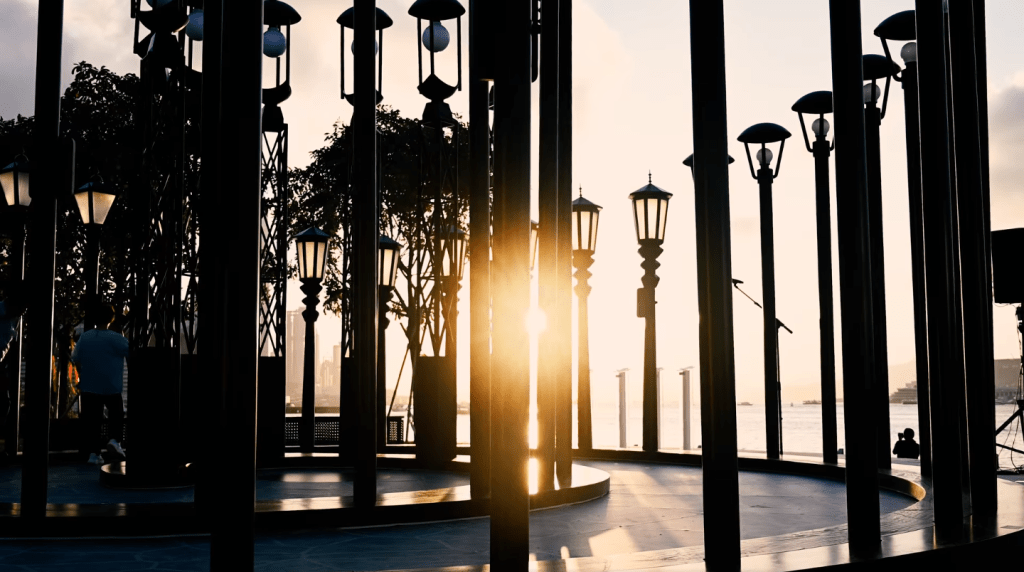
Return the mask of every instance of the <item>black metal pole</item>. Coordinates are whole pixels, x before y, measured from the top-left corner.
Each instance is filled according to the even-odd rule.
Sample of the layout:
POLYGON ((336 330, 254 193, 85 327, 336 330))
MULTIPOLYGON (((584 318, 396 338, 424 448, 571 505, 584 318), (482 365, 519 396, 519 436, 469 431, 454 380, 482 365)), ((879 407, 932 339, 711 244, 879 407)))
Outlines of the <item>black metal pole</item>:
POLYGON ((572 413, 573 402, 572 395, 572 265, 573 261, 571 232, 572 172, 572 0, 559 0, 558 35, 558 67, 559 71, 558 106, 558 192, 559 200, 557 246, 558 266, 556 274, 556 286, 558 297, 555 315, 548 315, 560 337, 556 340, 558 357, 556 381, 557 390, 556 445, 556 472, 560 486, 564 488, 571 485, 573 448, 572 413))
POLYGON ((821 392, 823 463, 836 464, 838 460, 837 416, 836 407, 833 294, 832 279, 830 193, 829 170, 830 145, 824 135, 816 137, 812 147, 815 165, 816 217, 818 268, 821 392))
MULTIPOLYGON (((86 284, 86 290, 84 299, 86 308, 90 309, 99 301, 98 292, 99 259, 101 227, 96 224, 86 224, 85 229, 85 264, 84 273, 86 284)), ((87 319, 84 325, 85 330, 93 329, 93 325, 87 319)))
POLYGON ((865 104, 865 134, 868 165, 868 202, 872 276, 872 302, 874 314, 875 370, 875 389, 876 451, 879 469, 891 469, 889 410, 887 340, 885 293, 884 249, 882 219, 882 198, 880 140, 881 111, 872 99, 865 104))
POLYGON ((842 335, 847 506, 851 555, 860 558, 876 555, 880 542, 878 479, 873 399, 874 355, 872 289, 867 160, 864 109, 862 93, 862 53, 859 0, 830 0, 830 16, 834 114, 836 138, 840 141, 836 156, 836 172, 842 335))
POLYGON ((23 517, 34 520, 44 518, 46 510, 49 460, 50 378, 53 336, 56 217, 58 189, 62 176, 58 151, 60 103, 60 80, 64 0, 40 0, 37 39, 34 146, 36 166, 32 189, 33 204, 30 210, 29 225, 32 238, 28 272, 27 318, 32 324, 31 343, 27 345, 25 425, 25 443, 22 467, 21 512, 23 517))
POLYGON ((914 301, 915 346, 920 456, 922 476, 931 477, 931 436, 929 408, 927 311, 926 306, 923 219, 920 150, 918 116, 918 83, 916 61, 908 61, 902 75, 902 84, 904 92, 910 225, 911 260, 914 301))
POLYGON ((302 391, 302 409, 300 421, 300 449, 304 452, 313 453, 315 446, 315 383, 316 371, 315 354, 316 350, 315 323, 319 314, 316 308, 319 302, 318 295, 322 289, 320 279, 306 279, 301 282, 300 290, 307 296, 302 300, 306 307, 302 314, 304 321, 304 340, 302 391))
POLYGON ((469 232, 470 238, 469 259, 471 308, 470 313, 470 426, 471 466, 470 478, 471 496, 475 499, 487 497, 490 493, 491 435, 491 375, 490 371, 491 343, 490 241, 491 236, 490 171, 490 136, 488 99, 489 83, 488 64, 493 65, 486 19, 493 7, 482 0, 471 0, 469 7, 470 32, 469 69, 470 161, 469 232))
MULTIPOLYGON (((559 270, 563 261, 558 258, 559 252, 558 238, 561 219, 559 211, 563 208, 559 186, 559 116, 559 0, 547 0, 542 6, 541 14, 539 132, 539 231, 538 258, 539 306, 546 316, 557 317, 559 297, 559 270)), ((538 490, 550 490, 554 488, 557 403, 559 371, 558 341, 562 333, 551 318, 548 328, 539 335, 537 388, 538 432, 537 460, 538 464, 538 490)))
POLYGON ((378 295, 379 305, 378 311, 377 368, 376 403, 377 427, 377 452, 383 452, 387 441, 387 395, 386 356, 386 330, 391 321, 387 318, 388 305, 392 296, 392 287, 380 286, 378 295))
MULTIPOLYGON (((260 280, 259 247, 260 228, 261 154, 263 3, 222 2, 219 8, 220 18, 213 18, 220 31, 220 41, 204 48, 221 57, 211 81, 219 91, 219 120, 212 127, 217 132, 216 173, 231 185, 217 186, 218 192, 204 194, 203 205, 205 221, 234 221, 229 230, 222 229, 204 237, 204 340, 208 340, 199 355, 206 356, 207 373, 214 379, 215 442, 232 444, 210 458, 208 478, 216 481, 215 509, 209 514, 211 530, 211 570, 252 570, 254 565, 256 401, 258 372, 260 280)), ((206 4, 206 27, 211 27, 209 9, 218 10, 217 2, 206 4)))
MULTIPOLYGON (((8 351, 8 358, 4 365, 8 369, 6 378, 8 385, 10 404, 6 426, 2 428, 5 439, 5 451, 12 460, 17 456, 19 445, 21 389, 22 382, 21 368, 23 349, 23 320, 19 320, 16 333, 17 339, 13 341, 8 351)), ((12 277, 17 280, 25 280, 25 226, 27 213, 21 211, 16 215, 15 224, 15 231, 11 239, 11 251, 12 277)))
POLYGON ((645 327, 643 397, 643 450, 649 452, 657 452, 659 447, 658 422, 658 398, 656 336, 656 287, 660 279, 655 273, 660 264, 656 259, 663 251, 659 241, 642 241, 639 250, 643 258, 642 267, 645 271, 642 282, 645 291, 646 289, 645 327))
POLYGON ((731 250, 728 163, 724 18, 724 0, 690 0, 691 70, 696 233, 701 387, 701 409, 705 552, 705 563, 709 570, 740 570, 740 528, 733 331, 731 250))
POLYGON ((497 571, 526 571, 529 564, 528 422, 529 418, 529 337, 522 326, 529 304, 530 171, 531 95, 531 3, 527 0, 509 0, 502 5, 502 41, 495 88, 496 223, 494 296, 494 402, 497 406, 494 417, 492 440, 494 445, 491 505, 491 569, 497 571))
POLYGON ((578 448, 582 451, 589 451, 593 449, 592 432, 592 416, 589 353, 588 297, 591 291, 588 281, 592 274, 588 271, 593 262, 593 254, 588 251, 576 250, 573 254, 573 263, 576 269, 575 276, 577 280, 575 291, 578 297, 578 448))
POLYGON ((945 29, 943 21, 943 4, 941 0, 916 0, 916 26, 918 38, 919 112, 921 170, 922 174, 923 204, 929 358, 929 381, 932 441, 932 474, 934 517, 938 534, 953 539, 960 538, 964 513, 963 506, 959 422, 964 390, 961 377, 953 372, 954 324, 952 296, 954 290, 952 228, 953 202, 949 156, 949 132, 947 108, 946 60, 943 47, 945 29))
POLYGON ((354 39, 355 51, 353 80, 355 97, 353 119, 353 182, 355 187, 353 234, 353 335, 354 375, 356 382, 356 409, 358 417, 354 489, 355 504, 370 508, 376 504, 376 434, 375 404, 376 382, 378 285, 376 263, 378 259, 379 231, 376 155, 375 82, 376 63, 375 52, 375 0, 354 0, 354 39))
POLYGON ((766 432, 766 454, 769 459, 779 459, 781 446, 779 383, 778 370, 778 331, 775 301, 773 217, 772 191, 773 170, 762 166, 757 173, 759 188, 762 277, 764 365, 765 414, 766 432))
POLYGON ((994 366, 991 313, 992 299, 991 285, 986 268, 989 264, 987 253, 981 161, 981 150, 975 46, 974 0, 954 0, 949 4, 950 52, 951 58, 953 118, 958 216, 960 228, 958 245, 961 267, 964 355, 965 363, 971 498, 973 511, 991 514, 996 509, 997 501, 995 472, 997 465, 994 443, 995 414, 994 405, 994 366))

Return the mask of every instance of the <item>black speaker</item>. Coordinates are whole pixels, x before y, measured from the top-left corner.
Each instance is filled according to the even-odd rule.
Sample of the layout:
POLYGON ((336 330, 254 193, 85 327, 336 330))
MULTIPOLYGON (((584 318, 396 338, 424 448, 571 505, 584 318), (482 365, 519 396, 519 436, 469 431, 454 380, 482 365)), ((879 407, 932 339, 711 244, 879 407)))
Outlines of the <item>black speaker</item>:
POLYGON ((995 303, 1024 304, 1024 247, 1024 228, 995 231, 991 233, 992 241, 992 262, 994 295, 995 303))

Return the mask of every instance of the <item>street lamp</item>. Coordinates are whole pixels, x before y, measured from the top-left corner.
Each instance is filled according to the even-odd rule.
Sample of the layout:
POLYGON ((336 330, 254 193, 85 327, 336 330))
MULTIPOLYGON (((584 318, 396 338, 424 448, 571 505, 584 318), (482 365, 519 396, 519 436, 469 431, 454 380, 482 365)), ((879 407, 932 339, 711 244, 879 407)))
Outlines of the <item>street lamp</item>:
MULTIPOLYGON (((382 58, 383 48, 383 30, 393 25, 393 21, 381 8, 375 8, 375 27, 378 32, 378 38, 375 44, 375 52, 377 56, 377 87, 375 103, 379 104, 382 100, 382 74, 383 62, 382 58)), ((354 106, 356 100, 353 93, 345 93, 345 69, 346 51, 345 28, 354 30, 354 8, 349 8, 341 14, 337 20, 340 27, 341 97, 354 106)), ((354 43, 348 48, 354 55, 355 50, 354 43)))
MULTIPOLYGON (((101 180, 97 179, 86 183, 77 189, 74 194, 80 215, 86 231, 85 248, 86 253, 85 270, 86 291, 85 296, 86 308, 92 308, 98 300, 98 271, 100 243, 100 229, 103 224, 116 197, 116 193, 101 180)), ((95 325, 87 322, 84 326, 86 330, 92 329, 95 325)))
POLYGON ((377 395, 376 393, 378 436, 377 441, 379 449, 383 450, 387 442, 386 379, 386 349, 385 332, 390 322, 387 318, 387 311, 396 280, 401 245, 389 237, 382 235, 379 240, 378 281, 379 286, 377 383, 377 395))
MULTIPOLYGON (((691 178, 695 177, 694 176, 693 169, 693 154, 689 154, 683 161, 683 165, 689 167, 691 174, 691 178)), ((728 164, 731 165, 735 160, 730 156, 732 155, 727 155, 728 160, 728 164)))
MULTIPOLYGON (((874 31, 875 35, 881 38, 884 52, 895 69, 887 40, 906 42, 900 51, 905 68, 901 74, 893 77, 902 84, 904 93, 908 183, 910 220, 911 253, 917 380, 928 379, 928 347, 925 281, 923 202, 921 176, 921 160, 919 138, 917 45, 915 10, 907 10, 893 15, 881 22, 874 31)), ((922 476, 931 476, 931 437, 929 413, 929 384, 918 382, 917 387, 922 476)))
POLYGON ((25 209, 31 204, 30 187, 30 169, 28 159, 23 155, 18 155, 14 161, 0 170, 0 187, 3 191, 7 207, 12 208, 25 209))
POLYGON ((746 129, 738 138, 744 145, 752 177, 759 182, 763 301, 764 319, 764 370, 765 388, 766 450, 768 458, 777 459, 781 452, 781 410, 779 406, 781 388, 778 369, 778 329, 775 299, 772 192, 773 179, 779 175, 785 141, 791 134, 784 128, 774 123, 760 123, 746 129), (755 172, 749 148, 750 144, 761 145, 756 153, 759 169, 755 172), (779 143, 779 155, 773 171, 771 165, 773 154, 767 145, 779 143))
POLYGON ((307 296, 302 300, 307 307, 302 313, 305 323, 305 341, 303 367, 303 381, 302 414, 300 426, 300 447, 303 452, 312 452, 315 444, 315 346, 314 323, 319 315, 316 308, 319 301, 318 296, 322 289, 321 282, 324 276, 327 254, 329 247, 329 236, 318 228, 312 227, 297 234, 295 238, 297 250, 298 273, 301 284, 300 290, 307 296))
POLYGON ((863 56, 863 78, 866 83, 863 88, 868 179, 867 188, 869 243, 872 283, 872 302, 874 325, 875 360, 874 365, 875 387, 876 394, 870 398, 876 409, 877 437, 876 450, 880 468, 887 469, 891 466, 889 420, 888 374, 884 248, 882 222, 882 186, 880 148, 880 124, 885 115, 891 78, 899 72, 899 67, 884 56, 870 54, 863 56), (885 78, 884 94, 876 83, 885 78), (881 109, 877 104, 881 95, 881 109))
POLYGON ((291 58, 290 41, 290 27, 300 21, 301 17, 295 9, 286 3, 279 0, 266 0, 264 4, 264 24, 269 27, 264 34, 263 51, 264 55, 275 60, 275 87, 262 89, 262 99, 264 106, 262 118, 262 128, 264 132, 281 133, 285 127, 283 115, 279 105, 290 97, 292 90, 290 84, 290 62, 291 58), (285 55, 284 78, 282 79, 281 55, 285 55))
POLYGON ((637 316, 646 319, 643 400, 643 451, 654 452, 658 450, 657 367, 656 362, 655 289, 659 280, 655 272, 660 265, 656 258, 664 251, 661 247, 665 235, 668 205, 671 194, 653 185, 649 174, 649 183, 628 196, 632 202, 635 227, 640 253, 644 260, 641 266, 645 271, 642 281, 643 287, 637 290, 637 316))
POLYGON ((827 138, 830 125, 825 116, 833 112, 831 91, 816 91, 801 97, 791 108, 797 112, 806 148, 813 155, 815 162, 816 215, 818 263, 820 350, 823 458, 825 463, 837 464, 837 442, 833 308, 829 167, 829 157, 834 145, 834 140, 830 143, 827 138), (809 139, 804 118, 804 113, 816 116, 811 125, 814 138, 813 145, 809 139))
POLYGON ((454 125, 455 121, 448 104, 443 101, 461 89, 461 17, 465 12, 465 8, 456 0, 416 0, 407 13, 417 18, 417 37, 419 72, 419 92, 429 100, 423 115, 424 121, 439 122, 443 125, 454 125), (457 82, 453 87, 436 75, 435 61, 436 55, 445 50, 450 43, 450 33, 442 22, 455 19, 456 29, 457 82), (425 47, 429 53, 429 75, 424 79, 423 51, 425 47), (428 22, 426 30, 422 29, 424 19, 428 22))
POLYGON ((584 451, 591 450, 593 445, 589 353, 589 335, 587 299, 591 290, 587 280, 593 275, 588 271, 594 261, 593 256, 596 246, 599 218, 601 207, 582 197, 582 189, 580 189, 580 196, 572 202, 572 262, 576 270, 575 275, 577 282, 575 289, 578 299, 578 448, 584 451))
POLYGON ((468 234, 453 225, 448 230, 447 234, 442 234, 440 241, 442 256, 441 274, 442 308, 445 317, 444 322, 447 330, 446 343, 446 356, 456 356, 456 327, 458 312, 457 307, 458 295, 464 270, 469 241, 468 234))

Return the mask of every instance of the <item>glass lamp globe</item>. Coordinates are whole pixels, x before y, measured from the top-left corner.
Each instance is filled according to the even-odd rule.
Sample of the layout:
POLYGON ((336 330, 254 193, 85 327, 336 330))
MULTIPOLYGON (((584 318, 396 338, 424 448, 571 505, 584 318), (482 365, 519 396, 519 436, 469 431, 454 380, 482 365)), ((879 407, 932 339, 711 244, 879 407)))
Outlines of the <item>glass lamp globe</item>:
POLYGON ((771 150, 767 148, 764 148, 757 151, 756 158, 760 165, 765 167, 769 166, 773 158, 773 154, 771 150))
POLYGON ((877 85, 873 84, 866 84, 863 88, 863 100, 865 104, 877 102, 881 94, 881 89, 877 85))
POLYGON ((276 58, 284 54, 286 49, 286 40, 284 35, 278 27, 269 27, 264 35, 263 48, 263 52, 267 57, 276 58))
POLYGON ((423 46, 428 50, 435 53, 440 52, 446 49, 450 42, 450 36, 448 30, 439 22, 434 22, 424 30, 422 37, 423 46))
POLYGON ((153 8, 159 8, 168 4, 174 0, 147 0, 148 5, 153 8))
MULTIPOLYGON (((374 44, 374 55, 377 55, 379 48, 378 42, 375 39, 374 44)), ((353 41, 350 46, 350 50, 353 55, 355 55, 355 42, 353 41)))
POLYGON ((202 8, 196 8, 189 15, 189 20, 185 30, 187 36, 194 41, 203 41, 203 34, 204 14, 202 8))
POLYGON ((815 135, 819 137, 823 137, 828 134, 830 129, 830 125, 828 121, 824 118, 820 118, 812 121, 812 131, 815 135))
POLYGON ((917 46, 916 42, 909 42, 903 46, 900 53, 901 57, 906 64, 913 63, 917 62, 917 46))

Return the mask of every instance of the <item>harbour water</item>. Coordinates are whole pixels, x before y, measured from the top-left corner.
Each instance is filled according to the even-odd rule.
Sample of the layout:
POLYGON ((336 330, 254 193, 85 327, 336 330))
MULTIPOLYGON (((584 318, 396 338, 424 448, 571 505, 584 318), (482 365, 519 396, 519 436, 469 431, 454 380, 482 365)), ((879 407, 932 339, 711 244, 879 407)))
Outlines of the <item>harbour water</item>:
MULTIPOLYGON (((803 454, 820 455, 822 451, 821 430, 821 405, 783 403, 782 414, 783 451, 788 454, 803 454)), ((763 403, 737 407, 737 444, 740 451, 760 452, 765 450, 765 416, 763 403)), ((593 438, 595 448, 615 448, 619 446, 618 406, 594 404, 593 413, 593 438)), ((661 412, 661 450, 679 450, 682 446, 682 413, 679 407, 663 406, 661 412)), ((919 435, 917 404, 890 404, 890 443, 895 444, 899 433, 910 427, 919 435)), ((640 447, 642 439, 642 406, 632 402, 627 409, 627 447, 640 447)), ((1018 420, 998 435, 998 442, 1024 451, 1024 433, 1018 420)), ((700 410, 698 403, 693 403, 691 410, 691 447, 695 449, 701 444, 700 410)), ((1002 470, 1024 465, 1024 456, 999 448, 999 465, 1002 470)), ((468 444, 470 433, 469 414, 458 414, 457 439, 461 444, 468 444)), ((844 408, 841 402, 837 407, 838 448, 844 448, 844 408)), ((1015 405, 995 405, 997 427, 1014 413, 1015 405)), ((574 445, 577 438, 574 406, 574 445)), ((531 429, 531 438, 536 434, 531 429)))

